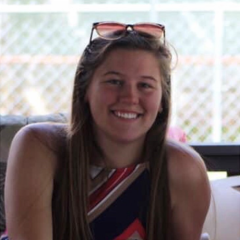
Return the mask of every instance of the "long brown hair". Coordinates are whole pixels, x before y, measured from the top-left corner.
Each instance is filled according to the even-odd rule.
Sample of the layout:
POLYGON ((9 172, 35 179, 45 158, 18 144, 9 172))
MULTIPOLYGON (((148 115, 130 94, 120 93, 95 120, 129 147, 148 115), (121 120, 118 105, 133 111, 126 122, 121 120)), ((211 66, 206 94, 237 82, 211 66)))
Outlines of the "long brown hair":
POLYGON ((66 145, 66 153, 63 158, 59 168, 58 175, 54 190, 53 203, 53 230, 54 240, 90 240, 92 238, 87 215, 88 210, 89 168, 90 160, 99 148, 96 144, 92 130, 92 119, 89 107, 85 100, 85 94, 95 70, 104 60, 109 52, 117 48, 133 50, 145 50, 153 53, 158 61, 161 75, 163 95, 162 100, 162 106, 163 110, 158 115, 153 125, 147 134, 143 151, 143 161, 149 161, 151 182, 150 190, 151 192, 148 210, 147 227, 147 239, 150 240, 162 239, 166 240, 168 235, 170 208, 170 198, 168 180, 166 145, 166 134, 168 123, 170 108, 170 71, 171 55, 168 47, 156 39, 148 39, 134 32, 117 40, 111 41, 98 38, 94 40, 87 46, 82 55, 78 64, 75 76, 72 103, 72 110, 66 145))

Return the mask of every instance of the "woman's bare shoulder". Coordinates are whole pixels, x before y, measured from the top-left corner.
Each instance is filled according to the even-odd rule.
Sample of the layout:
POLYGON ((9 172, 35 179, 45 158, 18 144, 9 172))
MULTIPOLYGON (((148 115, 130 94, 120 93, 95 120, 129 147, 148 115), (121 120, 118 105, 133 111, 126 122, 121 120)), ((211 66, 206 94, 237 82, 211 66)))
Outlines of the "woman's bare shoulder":
POLYGON ((45 122, 47 123, 35 123, 29 124, 20 129, 18 133, 16 135, 13 140, 14 141, 21 140, 19 141, 24 143, 31 144, 40 144, 44 145, 50 149, 53 150, 58 148, 56 147, 66 139, 67 131, 67 126, 66 124, 58 123, 49 123, 45 122))
POLYGON ((51 233, 51 215, 52 197, 54 186, 54 182, 59 164, 58 149, 64 141, 64 137, 66 137, 66 126, 62 124, 42 123, 38 123, 34 124, 30 124, 22 128, 15 136, 11 145, 8 160, 5 188, 6 208, 6 216, 8 227, 9 236, 13 239, 25 239, 27 234, 32 234, 31 236, 41 235, 44 231, 48 237, 51 233), (26 231, 26 229, 30 229, 30 231, 26 231))
POLYGON ((44 122, 40 123, 32 123, 25 126, 21 128, 17 134, 25 135, 26 133, 26 136, 37 137, 43 140, 46 138, 50 138, 48 137, 54 138, 57 140, 58 137, 61 137, 66 133, 67 125, 62 123, 55 123, 47 122, 44 122))
POLYGON ((169 182, 171 199, 172 215, 172 222, 171 227, 173 235, 172 239, 199 239, 204 221, 209 207, 211 194, 209 182, 204 162, 199 154, 187 145, 172 141, 167 143, 168 155, 169 182))
POLYGON ((184 191, 190 190, 195 188, 199 190, 199 191, 203 190, 203 192, 209 190, 209 183, 207 175, 207 170, 204 162, 200 155, 192 148, 186 144, 180 143, 173 141, 168 141, 167 145, 168 157, 168 166, 169 172, 170 186, 172 190, 173 200, 176 199, 179 192, 184 191))
POLYGON ((38 161, 38 159, 41 159, 41 162, 47 161, 51 161, 53 165, 57 165, 57 160, 59 157, 60 150, 62 151, 65 144, 66 138, 66 128, 67 128, 65 124, 51 123, 34 123, 25 126, 18 131, 13 140, 10 149, 8 162, 14 161, 31 161, 32 163, 38 161))
POLYGON ((167 143, 167 148, 169 164, 169 171, 175 173, 180 173, 184 174, 189 173, 191 174, 193 170, 196 171, 202 171, 206 172, 206 169, 205 164, 202 158, 193 148, 186 144, 173 141, 169 140, 167 143))

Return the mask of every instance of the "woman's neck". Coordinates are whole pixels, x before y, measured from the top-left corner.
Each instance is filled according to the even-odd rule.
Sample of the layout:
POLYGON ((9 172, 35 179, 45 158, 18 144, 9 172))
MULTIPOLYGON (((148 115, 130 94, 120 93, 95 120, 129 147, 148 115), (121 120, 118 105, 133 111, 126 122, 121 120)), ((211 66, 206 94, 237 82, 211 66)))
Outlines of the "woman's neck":
POLYGON ((109 168, 120 168, 127 167, 131 165, 139 163, 141 161, 143 149, 144 142, 144 138, 140 140, 129 143, 123 143, 115 142, 109 139, 105 138, 98 142, 99 147, 100 147, 103 154, 102 158, 94 160, 93 164, 106 167, 109 168))

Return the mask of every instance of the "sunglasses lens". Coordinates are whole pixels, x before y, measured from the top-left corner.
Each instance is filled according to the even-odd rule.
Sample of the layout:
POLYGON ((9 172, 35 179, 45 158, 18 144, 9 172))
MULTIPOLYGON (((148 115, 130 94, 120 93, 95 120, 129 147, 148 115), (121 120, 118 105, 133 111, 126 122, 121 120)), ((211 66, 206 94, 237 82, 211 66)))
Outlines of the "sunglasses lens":
POLYGON ((103 38, 111 40, 120 38, 121 37, 125 34, 125 29, 126 29, 124 24, 114 23, 99 23, 95 28, 99 36, 103 38))
POLYGON ((134 30, 147 37, 161 38, 163 35, 164 31, 164 27, 161 25, 144 23, 142 24, 135 24, 134 26, 134 30))

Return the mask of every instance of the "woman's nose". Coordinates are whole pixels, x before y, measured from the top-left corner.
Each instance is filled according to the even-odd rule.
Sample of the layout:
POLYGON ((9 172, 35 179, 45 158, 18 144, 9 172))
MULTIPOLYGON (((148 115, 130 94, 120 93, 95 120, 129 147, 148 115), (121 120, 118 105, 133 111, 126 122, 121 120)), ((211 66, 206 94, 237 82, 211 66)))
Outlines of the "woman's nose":
POLYGON ((124 85, 121 90, 120 97, 120 101, 125 103, 132 104, 138 104, 139 102, 139 93, 137 87, 132 85, 124 85))

